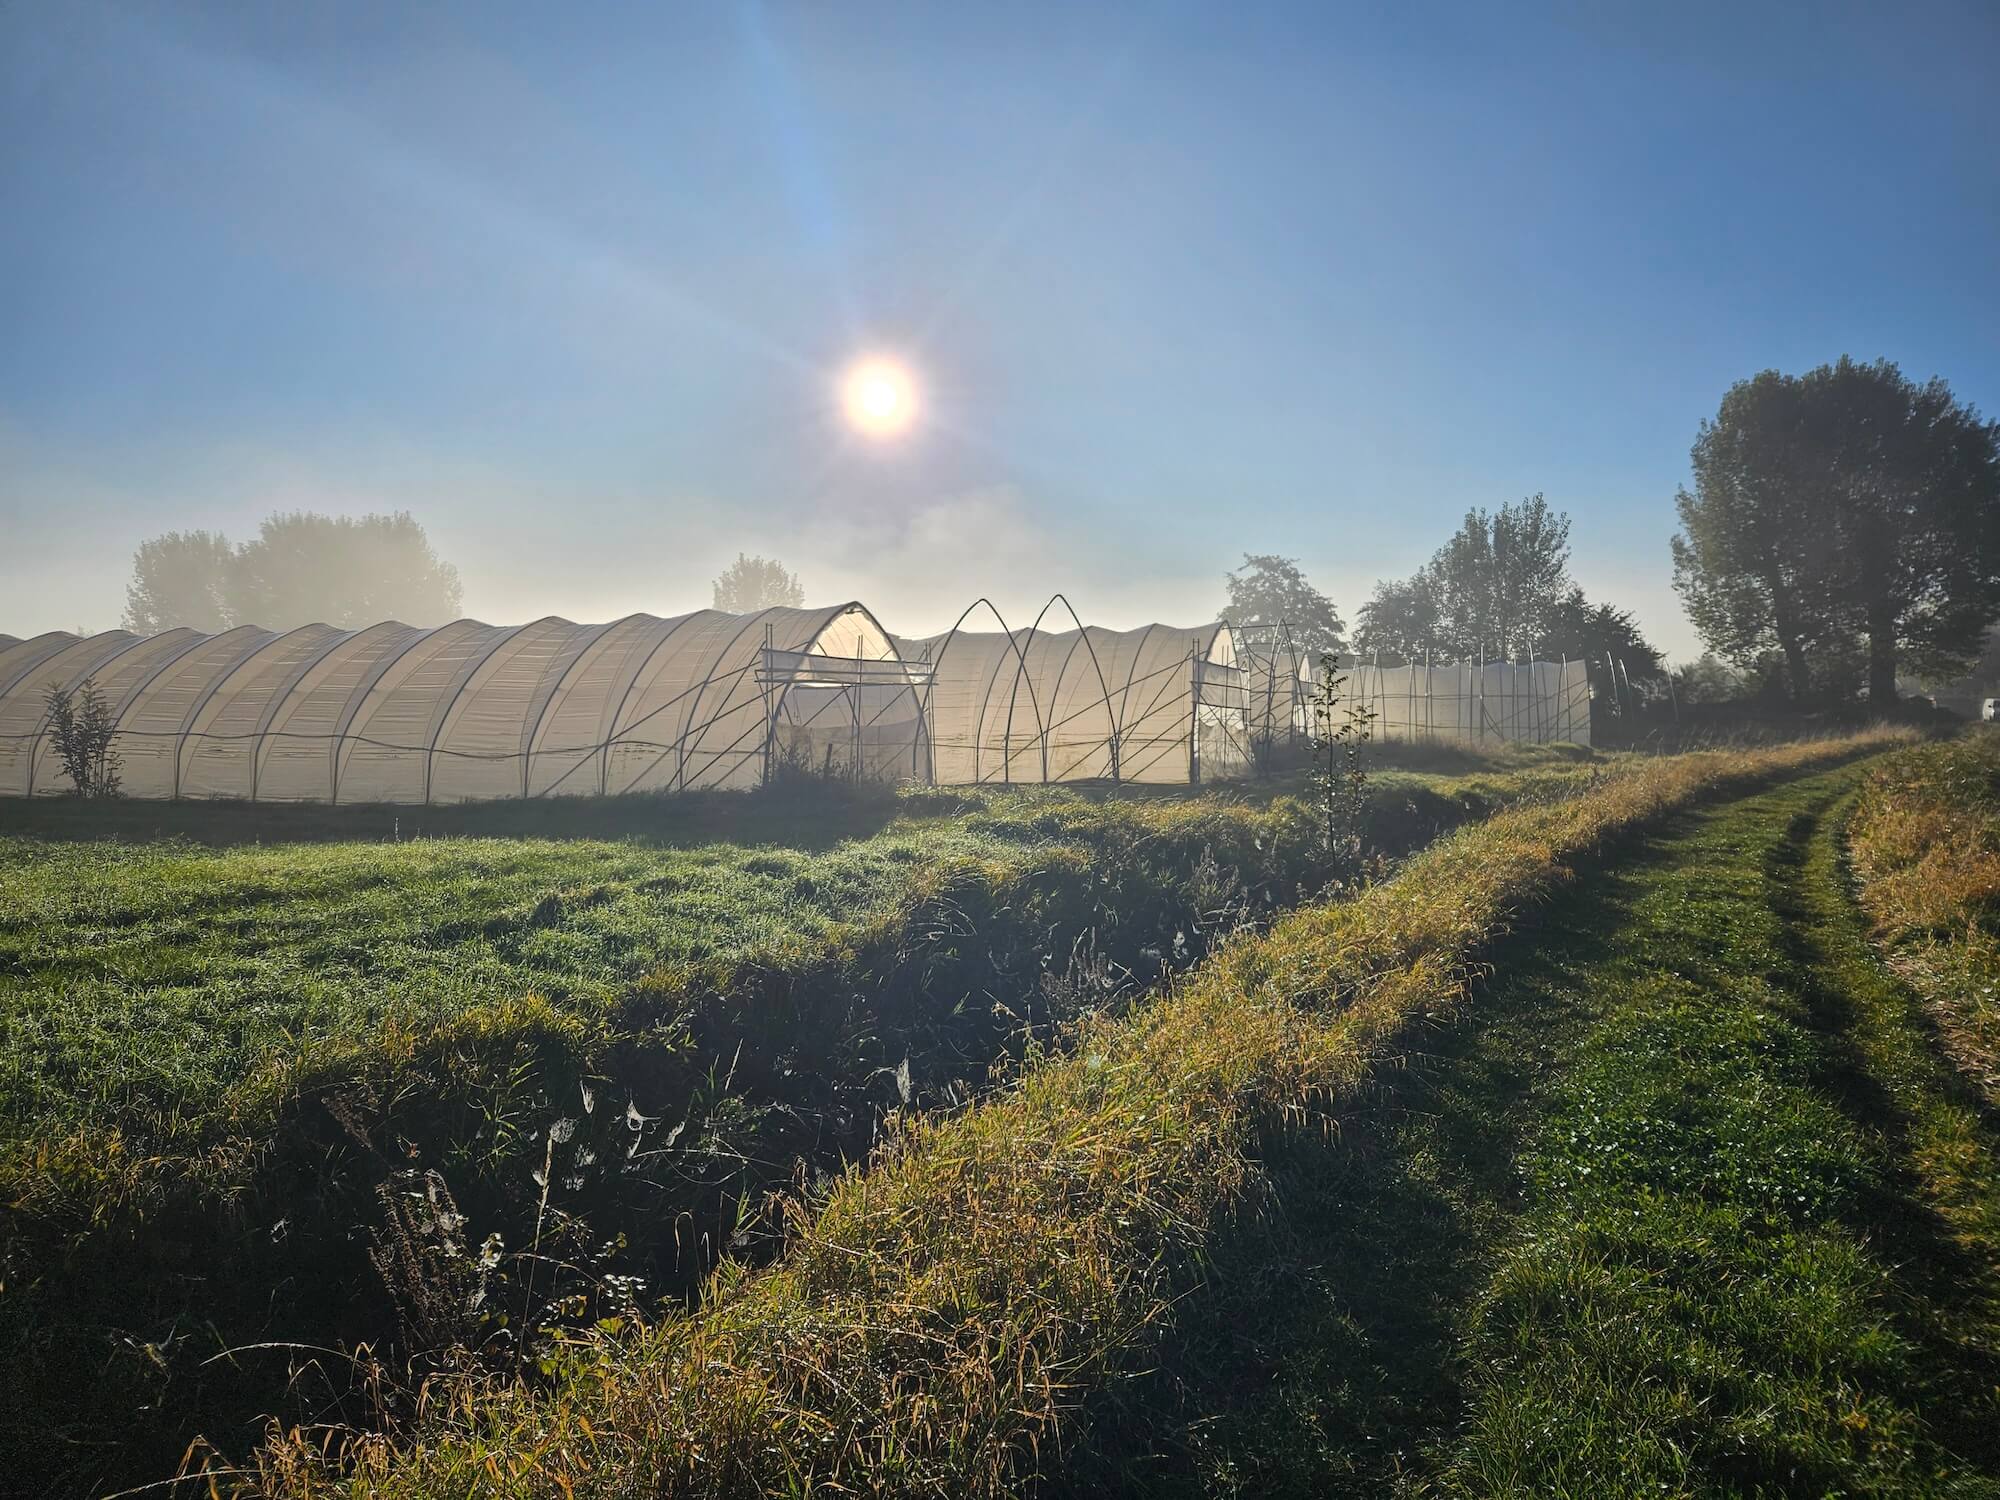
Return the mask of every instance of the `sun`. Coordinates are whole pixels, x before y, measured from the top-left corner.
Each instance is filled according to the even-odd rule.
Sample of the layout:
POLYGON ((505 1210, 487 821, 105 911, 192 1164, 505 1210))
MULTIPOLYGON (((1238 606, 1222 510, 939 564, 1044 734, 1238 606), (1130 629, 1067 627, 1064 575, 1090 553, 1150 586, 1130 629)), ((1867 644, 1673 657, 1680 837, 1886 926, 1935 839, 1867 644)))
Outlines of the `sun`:
POLYGON ((858 360, 847 368, 840 379, 840 401, 848 423, 866 437, 885 440, 896 437, 908 430, 917 415, 917 394, 914 380, 908 368, 893 358, 875 356, 858 360))

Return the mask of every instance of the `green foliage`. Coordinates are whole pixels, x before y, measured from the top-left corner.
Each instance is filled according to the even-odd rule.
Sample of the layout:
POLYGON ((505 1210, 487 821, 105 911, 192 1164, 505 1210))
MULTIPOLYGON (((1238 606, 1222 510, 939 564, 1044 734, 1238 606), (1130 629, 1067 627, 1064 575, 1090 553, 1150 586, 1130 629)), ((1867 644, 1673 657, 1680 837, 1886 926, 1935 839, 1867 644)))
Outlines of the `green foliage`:
POLYGON ((1579 588, 1572 588, 1554 611, 1544 633, 1537 639, 1536 652, 1545 659, 1594 660, 1617 659, 1634 682, 1653 683, 1660 677, 1664 663, 1660 653, 1646 641, 1633 614, 1608 604, 1591 604, 1579 588))
POLYGON ((1429 653, 1441 658, 1516 657, 1531 651, 1545 658, 1619 657, 1633 677, 1650 678, 1659 671, 1659 654, 1646 643, 1629 611, 1589 602, 1567 574, 1570 520, 1538 494, 1494 512, 1469 511, 1461 528, 1411 579, 1380 582, 1360 612, 1356 648, 1392 661, 1421 660, 1429 653))
POLYGON ((74 796, 96 798, 118 796, 120 785, 118 753, 112 748, 117 724, 107 701, 91 679, 73 691, 54 681, 47 688, 45 698, 49 732, 74 796))
POLYGON ((738 554, 738 558, 713 582, 713 608, 730 613, 749 613, 773 607, 798 608, 804 606, 803 582, 775 560, 738 554))
POLYGON ((1696 661, 1675 669, 1673 673, 1673 690, 1679 703, 1686 705, 1727 702, 1743 694, 1754 685, 1711 653, 1706 653, 1696 661))
MULTIPOLYGON (((133 1481, 160 1477, 194 1427, 350 1395, 345 1372, 287 1396, 282 1351, 207 1363, 234 1343, 371 1344, 391 1362, 541 1359, 558 1329, 690 1296, 725 1251, 754 1262, 777 1242, 764 1197, 866 1154, 889 1115, 960 1105, 1082 1015, 1122 1009, 1234 933, 1320 887, 1328 868, 1312 819, 1297 798, 1042 791, 886 798, 817 787, 810 798, 767 793, 713 799, 715 814, 641 800, 483 809, 23 808, 43 830, 117 828, 139 837, 203 814, 241 843, 0 838, 0 1188, 11 1207, 0 1241, 9 1273, 0 1329, 10 1359, 44 1372, 0 1409, 0 1449, 19 1449, 24 1431, 125 1432, 131 1450, 105 1453, 133 1481), (694 837, 722 825, 788 838, 793 847, 695 846, 553 838, 563 823, 694 837), (397 814, 441 829, 536 830, 541 837, 404 838, 397 814), (379 827, 378 842, 336 836, 379 827)), ((1403 850, 1506 799, 1582 784, 1591 764, 1550 761, 1450 780, 1402 773, 1379 779, 1362 824, 1372 845, 1403 850)))
POLYGON ((1676 497, 1683 531, 1673 541, 1676 584, 1693 622, 1714 652, 1745 669, 1773 651, 1783 657, 1790 693, 1852 692, 1853 662, 1861 660, 1871 702, 1893 702, 1899 661, 1931 677, 1962 670, 1977 656, 2000 605, 2000 425, 1983 420, 1937 379, 1918 385, 1887 360, 1864 365, 1844 357, 1796 377, 1768 370, 1729 389, 1714 420, 1703 422, 1692 452, 1695 489, 1676 497))
POLYGON ((1243 566, 1226 574, 1228 601, 1218 618, 1240 625, 1287 623, 1291 629, 1291 644, 1305 659, 1342 649, 1342 624, 1332 601, 1312 586, 1293 559, 1279 556, 1245 554, 1243 566))
POLYGON ((174 532, 142 542, 134 557, 133 577, 128 586, 123 628, 141 634, 152 634, 179 626, 207 633, 219 633, 241 622, 233 589, 234 549, 223 535, 206 531, 174 532))
POLYGON ((1337 878, 1351 881, 1362 875, 1366 854, 1364 839, 1367 792, 1366 750, 1376 712, 1357 699, 1341 708, 1346 677, 1340 674, 1337 655, 1323 654, 1310 704, 1310 747, 1313 763, 1308 780, 1312 802, 1320 818, 1325 850, 1337 878))
POLYGON ((232 597, 237 620, 281 630, 319 621, 354 629, 390 619, 421 627, 450 621, 461 613, 461 589, 456 569, 436 556, 421 525, 408 512, 342 517, 297 512, 273 515, 262 522, 257 538, 239 547, 232 572, 232 597))
POLYGON ((1078 1401, 1152 1359, 1159 1335, 1221 1251, 1228 1210, 1260 1192, 1267 1153, 1299 1138, 1325 1139, 1325 1113, 1373 1095, 1370 1067, 1419 1019, 1451 1006, 1495 930, 1567 878, 1569 862, 1699 796, 1844 758, 1887 741, 1879 734, 1834 743, 1638 760, 1583 795, 1524 808, 1447 839, 1352 901, 1311 905, 1219 950, 1213 961, 1129 1016, 1085 1019, 1060 1055, 1040 1059, 971 1111, 917 1120, 871 1163, 799 1208, 786 1256, 761 1274, 725 1267, 697 1312, 630 1335, 581 1332, 548 1385, 442 1382, 423 1426, 396 1439, 327 1457, 307 1435, 275 1439, 257 1460, 262 1493, 312 1494, 346 1482, 375 1497, 460 1495, 498 1475, 514 1494, 1016 1493, 1074 1450, 1078 1401))
POLYGON ((1920 1016, 1868 956, 1843 884, 1835 806, 1853 771, 1764 791, 1612 852, 1489 957, 1493 975, 1454 1024, 1429 1031, 1372 1097, 1272 1153, 1273 1184, 1204 1260, 1204 1288, 1182 1298, 1149 1373, 1101 1403, 1059 1494, 1264 1495, 1992 1494, 2000 1463, 2000 1372, 1991 1353, 2000 1330, 2000 1143, 1933 1054, 1920 1016))
POLYGON ((296 511, 267 517, 254 540, 237 546, 210 532, 170 533, 143 543, 135 556, 124 627, 144 633, 182 626, 212 632, 250 623, 279 631, 318 621, 350 629, 393 619, 409 625, 434 625, 458 617, 462 593, 456 569, 436 556, 420 524, 406 512, 342 518, 296 511))

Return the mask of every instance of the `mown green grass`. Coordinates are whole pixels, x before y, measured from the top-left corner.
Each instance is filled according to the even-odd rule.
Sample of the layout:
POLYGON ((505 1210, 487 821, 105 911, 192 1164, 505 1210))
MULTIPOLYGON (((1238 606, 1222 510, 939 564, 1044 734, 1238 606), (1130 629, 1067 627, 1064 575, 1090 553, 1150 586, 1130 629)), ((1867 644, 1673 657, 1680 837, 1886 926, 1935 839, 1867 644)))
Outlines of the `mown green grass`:
MULTIPOLYGON (((880 826, 866 836, 815 849, 824 825, 810 804, 793 803, 778 820, 754 798, 738 798, 755 841, 676 847, 691 825, 635 805, 629 839, 479 836, 337 838, 385 817, 385 809, 221 809, 204 831, 197 806, 169 809, 180 835, 130 842, 153 814, 145 804, 34 804, 34 835, 0 824, 0 1144, 42 1143, 79 1127, 123 1131, 148 1154, 214 1145, 212 1131, 276 1103, 277 1082, 388 1031, 427 1026, 533 994, 566 1013, 602 1018, 641 981, 785 962, 837 948, 950 871, 1022 872, 1060 849, 1084 859, 1185 862, 1206 847, 1231 855, 1268 905, 1313 875, 1303 814, 1291 796, 1247 798, 1228 788, 1208 798, 1181 792, 1128 798, 1033 791, 864 800, 880 826), (276 844, 234 842, 275 816, 299 838, 276 844), (230 839, 214 848, 187 834, 230 839), (79 837, 111 829, 127 838, 79 837)), ((1532 757, 1514 771, 1379 776, 1373 795, 1377 844, 1405 849, 1438 829, 1509 801, 1573 789, 1590 775, 1590 759, 1532 757)), ((1165 941, 1164 967, 1186 959, 1208 917, 1193 889, 1146 937, 1165 941)), ((403 809, 478 826, 486 809, 403 809)), ((858 810, 837 799, 827 822, 849 827, 858 810)), ((601 831, 601 808, 584 803, 578 821, 601 831)))
MULTIPOLYGON (((286 1346, 217 1360, 240 1345, 372 1346, 392 1364, 456 1340, 514 1350, 538 1323, 615 1314, 617 1300, 689 1293, 725 1249, 756 1259, 759 1196, 865 1153, 885 1110, 953 1104, 983 1086, 989 1066, 1084 1010, 1125 1006, 1229 931, 1319 891, 1325 877, 1310 820, 1283 784, 1246 791, 1021 791, 716 799, 691 809, 643 798, 568 808, 589 838, 560 838, 562 808, 532 810, 533 837, 480 836, 530 815, 519 810, 178 808, 44 803, 5 809, 34 832, 0 834, 0 1182, 5 1208, 0 1324, 13 1363, 44 1372, 0 1401, 0 1435, 27 1481, 74 1488, 85 1475, 156 1479, 196 1432, 240 1449, 260 1413, 340 1410, 350 1380, 337 1355, 299 1384, 286 1346), (397 1204, 439 1189, 464 1226, 412 1249, 418 1264, 454 1239, 453 1276, 486 1240, 501 1253, 475 1312, 439 1313, 435 1288, 369 1264, 408 1227, 397 1204), (697 842, 733 804, 751 845, 697 842), (433 819, 461 833, 413 839, 433 819)), ((1398 851, 1504 802, 1575 791, 1600 771, 1594 756, 1521 756, 1456 777, 1397 772, 1379 778, 1369 801, 1372 842, 1398 851)))
POLYGON ((1327 1142, 1295 1142, 1273 1154, 1271 1191, 1213 1258, 1208 1287, 1183 1302, 1155 1373, 1106 1398, 1068 1476, 1076 1490, 1125 1484, 1163 1493, 1321 1494, 1333 1490, 1463 1495, 2000 1494, 2000 1138, 1938 1053, 1918 1007, 1869 954, 1841 865, 1837 807, 1858 776, 1844 770, 1679 821, 1586 877, 1494 956, 1495 972, 1463 1017, 1327 1142))

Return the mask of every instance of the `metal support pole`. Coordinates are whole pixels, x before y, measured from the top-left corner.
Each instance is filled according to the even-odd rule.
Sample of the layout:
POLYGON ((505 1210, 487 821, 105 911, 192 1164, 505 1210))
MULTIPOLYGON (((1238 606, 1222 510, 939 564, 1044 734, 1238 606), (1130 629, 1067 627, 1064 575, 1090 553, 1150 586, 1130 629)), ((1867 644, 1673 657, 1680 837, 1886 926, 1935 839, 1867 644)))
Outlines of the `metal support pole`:
POLYGON ((1478 741, 1483 746, 1486 729, 1486 719, 1484 686, 1485 682, 1484 669, 1483 642, 1476 646, 1476 676, 1473 685, 1473 701, 1477 709, 1478 741))
POLYGON ((1196 785, 1200 783, 1199 738, 1199 717, 1201 690, 1199 647, 1198 641, 1191 641, 1189 654, 1190 680, 1189 784, 1196 785))
POLYGON ((763 751, 763 780, 766 787, 771 784, 774 767, 776 728, 776 710, 774 698, 775 676, 772 626, 767 622, 764 629, 764 641, 762 649, 762 693, 765 728, 763 751))
POLYGON ((1426 744, 1435 742, 1434 710, 1433 657, 1431 649, 1426 648, 1426 731, 1425 740, 1426 744))

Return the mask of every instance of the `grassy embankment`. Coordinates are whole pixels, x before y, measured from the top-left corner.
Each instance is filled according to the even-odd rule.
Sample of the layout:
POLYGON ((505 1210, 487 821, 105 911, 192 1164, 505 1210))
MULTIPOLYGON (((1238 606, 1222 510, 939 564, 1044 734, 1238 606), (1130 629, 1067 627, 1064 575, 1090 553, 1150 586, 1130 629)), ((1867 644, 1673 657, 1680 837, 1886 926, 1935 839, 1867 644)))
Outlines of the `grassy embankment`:
MULTIPOLYGON (((543 1322, 594 1318, 694 1287, 725 1248, 755 1260, 770 1239, 749 1217, 763 1192, 865 1153, 885 1109, 949 1105, 982 1087, 990 1065, 1081 1010, 1118 1007, 1234 929, 1315 891, 1323 880, 1310 821, 1287 796, 1035 792, 808 797, 798 795, 445 809, 308 809, 35 803, 0 807, 0 1330, 11 1366, 40 1372, 0 1399, 0 1446, 29 1481, 81 1489, 114 1472, 157 1478, 197 1428, 240 1448, 258 1411, 303 1418, 355 1410, 340 1350, 365 1340, 394 1356, 466 1342, 505 1352, 543 1322), (275 1347, 217 1360, 222 1350, 259 1343, 328 1346, 327 1358, 275 1347), (621 841, 550 837, 567 826, 629 835, 621 841), (767 847, 701 844, 724 826, 767 847), (489 836, 400 837, 439 828, 489 836)), ((1385 775, 1369 802, 1375 842, 1404 848, 1508 800, 1572 790, 1598 772, 1593 758, 1550 754, 1475 775, 1385 775)))
POLYGON ((292 1495, 345 1485, 367 1495, 793 1493, 812 1487, 931 1493, 1011 1493, 1030 1478, 1058 1473, 1085 1399, 1144 1357, 1174 1306, 1225 1242, 1234 1209, 1267 1183, 1260 1162, 1286 1142, 1310 1138, 1361 1093, 1375 1064, 1421 1020, 1452 1010, 1483 947, 1511 917, 1564 881, 1574 860, 1699 798, 1836 763, 1893 741, 1875 736, 1753 752, 1716 752, 1636 763, 1579 798, 1511 811, 1447 839, 1353 902, 1309 907, 1223 949, 1163 999, 1126 1017, 1080 1020, 1065 1055, 1028 1065, 1017 1087, 964 1114, 915 1122, 869 1172, 850 1174, 800 1218, 786 1257, 762 1273, 725 1267, 700 1311, 635 1334, 625 1330, 573 1337, 545 1383, 470 1380, 442 1388, 415 1442, 306 1433, 264 1450, 261 1484, 292 1495), (323 1439, 339 1451, 331 1471, 316 1457, 323 1439))
POLYGON ((1977 1081, 1989 1102, 2000 1107, 2000 732, 1977 728, 1957 738, 1897 755, 1869 778, 1851 821, 1852 854, 1863 901, 1893 968, 1926 999, 1952 1057, 1977 1081))
POLYGON ((1461 1017, 1375 1099, 1342 1114, 1337 1146, 1307 1140, 1273 1156, 1270 1198, 1217 1247, 1203 1292, 1184 1301, 1150 1375, 1103 1400, 1065 1478, 1074 1488, 1136 1483, 1160 1495, 1376 1493, 1423 1495, 2000 1494, 2000 1132, 1934 1048, 1918 1003, 1873 957, 1840 855, 1843 800, 1867 770, 1818 775, 1667 824, 1552 903, 1491 956, 1496 970, 1461 1017))

